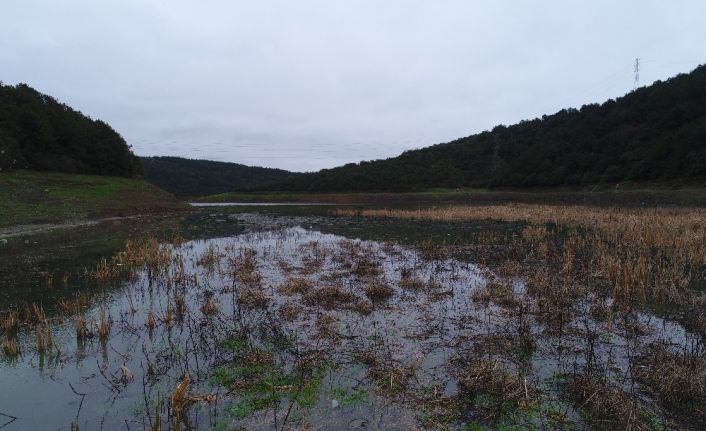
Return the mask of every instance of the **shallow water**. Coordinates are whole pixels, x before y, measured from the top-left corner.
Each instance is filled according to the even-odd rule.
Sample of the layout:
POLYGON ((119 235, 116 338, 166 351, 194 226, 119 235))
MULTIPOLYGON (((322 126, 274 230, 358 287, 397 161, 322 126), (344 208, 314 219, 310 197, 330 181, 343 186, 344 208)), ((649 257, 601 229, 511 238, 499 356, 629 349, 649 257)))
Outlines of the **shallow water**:
POLYGON ((342 206, 340 204, 309 202, 191 202, 190 205, 197 207, 226 207, 233 206, 237 207, 241 206, 248 207, 266 207, 289 206, 342 206))
MULTIPOLYGON (((78 290, 92 292, 92 300, 80 313, 87 318, 92 335, 83 341, 76 338, 75 313, 48 312, 56 348, 50 353, 37 353, 35 330, 28 324, 17 335, 21 353, 18 357, 0 356, 0 430, 69 429, 73 421, 83 429, 140 430, 154 426, 158 410, 165 430, 191 426, 201 429, 280 429, 308 425, 316 429, 409 429, 417 426, 422 411, 416 402, 432 391, 451 397, 458 393, 458 375, 477 358, 492 358, 525 372, 526 378, 553 393, 552 378, 586 363, 586 332, 602 334, 592 347, 592 353, 613 365, 616 376, 627 372, 637 344, 663 339, 682 346, 692 338, 680 325, 642 312, 637 320, 645 329, 644 337, 628 337, 620 325, 609 328, 580 311, 557 335, 530 314, 521 315, 492 301, 478 301, 476 295, 495 275, 474 264, 391 242, 352 239, 310 228, 275 223, 237 235, 161 244, 158 249, 170 256, 167 269, 141 267, 128 277, 118 277, 104 283, 88 282, 78 290), (186 413, 170 424, 166 419, 174 414, 171 397, 188 374, 188 394, 193 398, 186 413), (217 376, 244 371, 240 360, 255 352, 269 358, 257 367, 257 372, 224 384, 217 376), (537 346, 520 359, 507 359, 506 350, 516 349, 519 328, 527 328, 537 346), (391 288, 390 298, 368 298, 365 287, 377 283, 391 288), (110 335, 103 340, 97 335, 101 303, 110 322, 110 335), (295 292, 282 287, 292 280, 307 280, 308 286, 295 292), (298 365, 312 357, 316 365, 300 373, 298 365), (186 306, 182 317, 175 311, 180 297, 186 306), (254 303, 247 301, 247 292, 263 295, 254 303), (305 403, 302 392, 314 392, 305 403), (272 394, 260 389, 270 383, 272 394), (150 314, 157 320, 150 329, 150 314)), ((513 295, 520 303, 531 302, 522 279, 512 280, 513 295)), ((243 216, 244 220, 254 224, 257 217, 243 216)), ((46 311, 56 304, 44 303, 46 311)))

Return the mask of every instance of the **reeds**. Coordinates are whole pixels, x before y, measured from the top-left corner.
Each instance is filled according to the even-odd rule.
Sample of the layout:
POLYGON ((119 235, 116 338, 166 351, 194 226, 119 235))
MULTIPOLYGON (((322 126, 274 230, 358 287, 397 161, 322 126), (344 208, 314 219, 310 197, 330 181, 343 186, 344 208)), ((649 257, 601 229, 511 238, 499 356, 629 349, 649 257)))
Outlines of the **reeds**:
POLYGON ((76 336, 78 340, 84 340, 89 334, 87 323, 85 318, 82 314, 78 314, 76 318, 75 323, 75 328, 76 336))
MULTIPOLYGON (((172 414, 175 420, 179 421, 184 415, 188 406, 188 399, 187 395, 191 381, 188 373, 187 372, 175 389, 171 397, 170 401, 172 414)), ((177 423, 176 427, 178 427, 177 423)))
POLYGON ((38 323, 35 327, 35 336, 37 351, 40 353, 45 353, 49 351, 54 345, 54 341, 50 321, 46 320, 43 322, 38 323))
POLYGON ((149 308, 146 319, 146 325, 150 331, 153 331, 157 325, 157 322, 154 313, 151 308, 150 310, 149 308))
POLYGON ((101 303, 99 313, 99 319, 98 334, 101 340, 105 340, 108 338, 110 331, 110 325, 108 320, 106 314, 105 306, 101 303))
POLYGON ((665 429, 660 420, 653 414, 642 406, 638 398, 613 385, 602 379, 585 375, 577 375, 572 378, 566 386, 567 397, 571 398, 587 420, 590 429, 606 429, 640 431, 653 431, 657 429, 665 429))
POLYGON ((682 413, 695 417, 702 421, 706 421, 706 358, 698 352, 680 351, 674 351, 662 344, 653 344, 648 347, 646 355, 639 360, 640 365, 637 369, 638 379, 646 384, 659 398, 663 403, 682 413))
POLYGON ((14 358, 18 356, 20 352, 20 348, 18 342, 14 337, 12 338, 6 338, 3 343, 3 351, 6 356, 10 358, 14 358))
POLYGON ((509 369, 499 361, 484 359, 471 360, 459 378, 459 395, 465 399, 471 402, 481 397, 489 401, 487 404, 475 406, 482 411, 486 419, 490 418, 495 419, 509 411, 527 409, 533 406, 537 401, 537 391, 527 379, 518 372, 509 369))
POLYGON ((706 210, 697 208, 655 208, 645 209, 542 205, 509 204, 503 205, 468 206, 414 210, 369 209, 365 210, 338 210, 336 214, 430 220, 434 221, 497 220, 530 222, 520 237, 534 257, 560 262, 564 273, 583 272, 595 278, 604 280, 612 289, 616 299, 623 302, 650 299, 666 302, 683 303, 689 295, 689 288, 702 282, 701 275, 706 263, 706 210), (551 240, 552 233, 547 229, 547 225, 566 227, 556 241, 551 240))

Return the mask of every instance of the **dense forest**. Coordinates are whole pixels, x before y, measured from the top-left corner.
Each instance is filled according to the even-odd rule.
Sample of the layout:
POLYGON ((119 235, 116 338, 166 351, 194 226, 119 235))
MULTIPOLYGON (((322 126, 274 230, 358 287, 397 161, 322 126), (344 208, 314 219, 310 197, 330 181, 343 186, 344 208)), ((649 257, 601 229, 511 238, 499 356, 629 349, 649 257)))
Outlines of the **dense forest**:
POLYGON ((107 124, 99 120, 92 119, 47 95, 43 94, 24 84, 13 86, 0 84, 0 170, 23 169, 131 177, 139 176, 142 171, 140 160, 133 154, 123 138, 107 124))
POLYGON ((686 183, 703 182, 706 177, 706 65, 689 72, 636 90, 620 98, 600 104, 585 105, 579 109, 565 109, 555 114, 509 126, 498 126, 492 130, 446 143, 404 153, 394 158, 350 164, 293 178, 268 187, 277 190, 341 191, 399 191, 439 187, 523 187, 578 186, 590 184, 613 184, 626 181, 642 182, 675 181, 686 183))
POLYGON ((252 189, 283 180, 298 175, 287 171, 278 169, 245 166, 240 164, 202 160, 195 160, 176 157, 144 157, 142 161, 146 179, 151 183, 178 196, 200 196, 221 193, 236 190, 252 189))

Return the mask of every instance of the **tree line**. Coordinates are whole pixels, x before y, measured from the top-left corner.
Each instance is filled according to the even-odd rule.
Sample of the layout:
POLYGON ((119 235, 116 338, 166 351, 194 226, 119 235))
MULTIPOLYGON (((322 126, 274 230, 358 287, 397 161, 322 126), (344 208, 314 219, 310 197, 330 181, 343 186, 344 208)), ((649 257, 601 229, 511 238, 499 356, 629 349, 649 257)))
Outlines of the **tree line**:
POLYGON ((587 104, 578 109, 564 109, 554 114, 508 126, 498 126, 489 131, 421 149, 406 152, 394 158, 356 163, 300 176, 269 185, 269 189, 308 191, 403 191, 436 187, 537 187, 582 186, 593 184, 614 184, 626 181, 641 182, 677 181, 690 183, 703 182, 706 177, 706 66, 701 66, 692 71, 636 90, 622 97, 599 104, 587 104))
POLYGON ((141 176, 142 168, 139 158, 132 153, 130 148, 122 137, 105 122, 93 119, 47 95, 41 93, 25 84, 20 84, 13 86, 0 84, 0 170, 22 169, 130 177, 141 176))
POLYGON ((142 161, 146 179, 151 183, 178 196, 199 196, 223 193, 235 190, 253 189, 277 182, 296 175, 291 172, 279 169, 246 166, 241 164, 203 160, 196 160, 177 157, 143 157, 142 161))

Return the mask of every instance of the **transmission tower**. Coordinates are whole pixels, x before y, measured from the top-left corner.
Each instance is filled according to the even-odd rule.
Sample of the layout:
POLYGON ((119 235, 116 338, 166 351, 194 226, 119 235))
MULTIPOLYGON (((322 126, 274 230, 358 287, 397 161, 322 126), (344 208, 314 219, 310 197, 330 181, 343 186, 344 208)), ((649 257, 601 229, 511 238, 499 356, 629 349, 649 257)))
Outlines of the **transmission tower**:
POLYGON ((634 85, 633 90, 637 89, 639 85, 639 79, 640 63, 640 59, 636 57, 634 65, 634 85))

